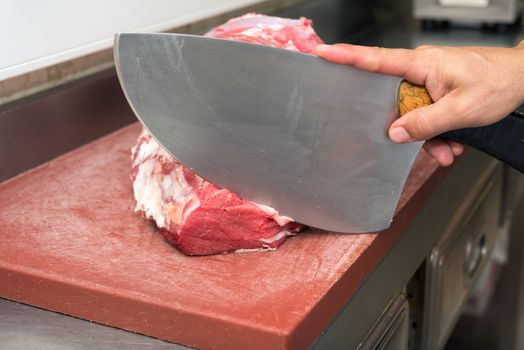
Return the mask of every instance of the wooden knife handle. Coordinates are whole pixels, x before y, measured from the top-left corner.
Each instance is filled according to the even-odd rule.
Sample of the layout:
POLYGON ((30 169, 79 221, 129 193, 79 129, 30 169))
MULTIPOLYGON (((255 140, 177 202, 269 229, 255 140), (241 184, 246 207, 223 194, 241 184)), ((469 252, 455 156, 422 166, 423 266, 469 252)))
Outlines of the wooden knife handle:
MULTIPOLYGON (((505 162, 521 172, 524 172, 524 114, 520 112, 516 111, 495 124, 482 127, 452 130, 438 136, 439 137, 468 145, 473 147, 505 162)), ((402 116, 415 109, 432 104, 433 102, 428 92, 424 86, 413 84, 404 80, 399 87, 398 101, 399 113, 402 116)))
POLYGON ((404 79, 401 83, 399 88, 398 101, 400 116, 402 116, 411 111, 418 108, 432 104, 433 102, 428 92, 424 86, 414 84, 405 80, 404 79))

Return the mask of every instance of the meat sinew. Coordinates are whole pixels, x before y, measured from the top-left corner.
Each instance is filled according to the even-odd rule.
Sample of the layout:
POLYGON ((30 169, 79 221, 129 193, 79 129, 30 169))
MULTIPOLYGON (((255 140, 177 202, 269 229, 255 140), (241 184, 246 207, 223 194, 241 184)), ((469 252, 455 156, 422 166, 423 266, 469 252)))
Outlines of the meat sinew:
MULTIPOLYGON (((190 255, 205 255, 255 249, 268 250, 277 248, 287 237, 300 231, 304 227, 287 217, 280 216, 275 209, 240 198, 229 190, 219 188, 201 178, 168 154, 147 132, 143 131, 132 151, 132 177, 134 194, 137 203, 136 210, 142 212, 145 217, 156 222, 163 236, 183 252, 190 255)), ((323 43, 313 29, 309 20, 304 18, 296 20, 253 14, 249 14, 233 19, 205 34, 211 37, 248 42, 308 53, 312 53, 317 45, 323 43)))

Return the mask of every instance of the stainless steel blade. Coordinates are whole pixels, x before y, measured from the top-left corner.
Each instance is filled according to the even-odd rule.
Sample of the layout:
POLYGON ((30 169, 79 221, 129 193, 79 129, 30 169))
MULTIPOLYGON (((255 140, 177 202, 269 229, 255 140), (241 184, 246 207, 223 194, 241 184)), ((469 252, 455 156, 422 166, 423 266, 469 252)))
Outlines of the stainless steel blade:
POLYGON ((345 66, 328 63, 315 56, 252 44, 176 34, 122 33, 115 37, 115 56, 118 75, 126 96, 136 115, 157 140, 175 157, 212 183, 229 189, 247 199, 276 208, 280 213, 308 225, 338 232, 369 232, 382 230, 389 226, 406 179, 422 143, 395 145, 386 137, 386 129, 397 113, 397 94, 400 78, 365 72, 345 66))

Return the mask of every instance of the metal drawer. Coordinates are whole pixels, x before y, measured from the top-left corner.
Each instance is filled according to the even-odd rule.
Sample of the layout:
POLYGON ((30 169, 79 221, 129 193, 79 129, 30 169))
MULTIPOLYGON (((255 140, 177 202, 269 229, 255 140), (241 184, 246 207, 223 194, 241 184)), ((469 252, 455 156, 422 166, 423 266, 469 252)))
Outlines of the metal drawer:
POLYGON ((422 339, 423 349, 443 349, 449 335, 457 320, 467 295, 491 254, 497 234, 501 196, 502 180, 501 171, 496 171, 476 198, 463 204, 456 213, 442 238, 433 249, 429 258, 426 263, 426 288, 424 300, 423 333, 422 339))
POLYGON ((363 341, 358 348, 360 350, 403 350, 407 349, 408 343, 409 321, 409 306, 404 292, 394 297, 386 307, 363 341))
POLYGON ((502 196, 501 221, 500 221, 502 225, 510 223, 514 212, 515 207, 520 199, 524 194, 524 183, 522 173, 514 169, 507 165, 504 165, 503 170, 503 187, 502 196))

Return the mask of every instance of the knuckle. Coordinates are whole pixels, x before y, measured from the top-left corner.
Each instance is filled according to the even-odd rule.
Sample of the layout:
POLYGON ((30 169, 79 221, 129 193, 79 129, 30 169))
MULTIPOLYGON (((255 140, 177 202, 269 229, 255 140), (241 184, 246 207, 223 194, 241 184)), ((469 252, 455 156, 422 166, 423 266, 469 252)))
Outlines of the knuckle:
POLYGON ((458 98, 453 100, 453 102, 450 107, 450 114, 449 118, 452 118, 453 122, 449 127, 456 128, 468 126, 471 126, 477 122, 475 115, 476 103, 468 98, 458 98))
POLYGON ((428 70, 433 70, 438 69, 439 65, 442 60, 447 61, 446 57, 446 50, 444 47, 429 45, 422 45, 415 49, 414 63, 428 70))
POLYGON ((466 98, 460 98, 454 100, 452 105, 453 107, 453 112, 452 112, 455 116, 457 118, 462 119, 464 120, 469 119, 470 116, 469 116, 472 106, 471 102, 466 98))
POLYGON ((429 57, 431 57, 434 59, 441 56, 441 55, 445 53, 446 49, 446 48, 440 46, 428 45, 423 45, 419 47, 416 50, 422 53, 423 53, 429 57))
POLYGON ((425 45, 421 45, 415 48, 416 51, 422 51, 430 49, 434 47, 435 46, 431 45, 423 44, 425 45))
POLYGON ((388 49, 384 47, 375 47, 375 49, 377 52, 379 57, 383 59, 387 57, 390 52, 389 49, 388 49))

